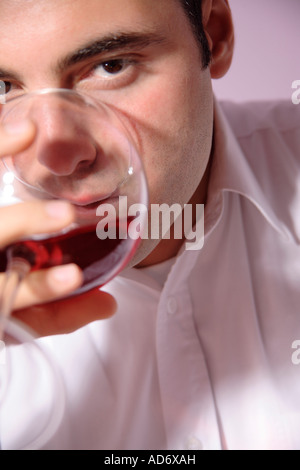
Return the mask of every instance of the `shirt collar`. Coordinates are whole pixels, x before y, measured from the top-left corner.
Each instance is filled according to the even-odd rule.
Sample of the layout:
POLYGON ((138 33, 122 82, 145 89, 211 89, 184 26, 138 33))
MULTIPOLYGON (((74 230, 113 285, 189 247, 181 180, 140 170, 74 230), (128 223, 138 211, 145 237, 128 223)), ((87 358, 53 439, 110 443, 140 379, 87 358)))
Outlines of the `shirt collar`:
MULTIPOLYGON (((220 104, 215 99, 214 108, 214 142, 212 154, 213 158, 209 182, 207 203, 205 207, 205 240, 217 226, 222 217, 224 202, 223 197, 225 192, 230 192, 239 194, 249 200, 257 209, 275 231, 290 241, 296 238, 278 216, 275 212, 270 202, 265 195, 262 187, 248 163, 247 157, 239 144, 238 138, 236 137, 220 104)), ((197 252, 193 251, 185 251, 184 243, 171 269, 171 273, 180 263, 181 265, 187 264, 191 271, 197 259, 197 252)), ((123 272, 120 277, 126 277, 139 283, 149 283, 149 280, 143 279, 143 273, 138 269, 130 269, 123 272)), ((181 277, 185 277, 185 270, 183 266, 181 270, 176 269, 176 276, 170 276, 166 284, 170 283, 174 286, 180 285, 181 277)), ((157 285, 148 286, 157 289, 157 285)))
POLYGON ((208 202, 206 207, 205 224, 206 228, 205 230, 206 236, 214 229, 221 217, 223 205, 223 196, 224 192, 230 192, 237 193, 248 199, 257 208, 272 227, 280 234, 290 240, 294 238, 284 223, 279 219, 271 205, 271 203, 266 197, 263 190, 248 163, 246 156, 243 152, 236 137, 233 132, 223 111, 219 103, 215 99, 214 108, 214 140, 213 159, 210 179, 208 191, 208 202))

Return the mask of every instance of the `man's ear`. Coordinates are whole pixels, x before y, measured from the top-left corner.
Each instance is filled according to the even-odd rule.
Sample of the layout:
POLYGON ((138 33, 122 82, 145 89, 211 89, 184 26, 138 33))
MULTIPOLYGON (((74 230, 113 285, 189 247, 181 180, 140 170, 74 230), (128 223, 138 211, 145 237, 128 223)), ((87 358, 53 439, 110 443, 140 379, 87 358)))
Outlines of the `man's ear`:
POLYGON ((227 0, 204 0, 202 10, 203 25, 209 44, 212 55, 212 60, 210 66, 210 70, 212 78, 220 78, 224 76, 230 67, 232 61, 234 46, 234 31, 231 11, 227 0))

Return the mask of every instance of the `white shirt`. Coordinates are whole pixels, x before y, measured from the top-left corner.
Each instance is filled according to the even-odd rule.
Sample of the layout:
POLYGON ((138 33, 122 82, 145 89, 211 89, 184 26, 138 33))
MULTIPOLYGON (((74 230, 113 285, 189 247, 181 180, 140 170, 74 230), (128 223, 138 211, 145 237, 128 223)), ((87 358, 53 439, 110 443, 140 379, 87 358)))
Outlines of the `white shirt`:
MULTIPOLYGON (((299 108, 290 103, 269 104, 265 103, 237 105, 223 102, 222 107, 216 106, 215 128, 216 144, 207 205, 205 209, 205 244, 200 251, 184 251, 172 262, 158 269, 158 283, 151 270, 129 270, 107 285, 106 290, 114 294, 120 309, 112 319, 93 323, 70 335, 44 339, 62 371, 67 399, 61 424, 52 437, 40 446, 47 449, 166 449, 171 450, 194 449, 300 449, 300 367, 292 363, 293 342, 300 339, 300 156, 299 108)), ((15 394, 1 416, 1 439, 3 448, 20 448, 36 434, 51 411, 49 407, 49 393, 42 391, 38 368, 27 370, 25 365, 19 378, 15 372, 15 394)), ((19 371, 23 361, 18 357, 19 371)))

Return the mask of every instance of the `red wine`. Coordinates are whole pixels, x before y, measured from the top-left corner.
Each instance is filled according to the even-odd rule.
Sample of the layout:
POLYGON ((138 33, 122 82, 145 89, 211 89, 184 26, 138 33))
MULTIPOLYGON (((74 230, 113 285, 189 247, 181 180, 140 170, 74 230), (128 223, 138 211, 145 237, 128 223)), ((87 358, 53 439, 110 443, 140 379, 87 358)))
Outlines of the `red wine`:
MULTIPOLYGON (((75 263, 82 269, 84 277, 83 287, 80 291, 86 290, 90 288, 103 285, 126 265, 138 242, 131 239, 128 235, 125 240, 124 232, 122 238, 100 240, 97 236, 95 224, 92 226, 80 227, 69 231, 65 233, 37 240, 27 239, 21 241, 8 247, 5 252, 0 252, 0 271, 5 271, 7 262, 7 252, 12 256, 24 258, 32 265, 31 271, 37 270, 70 263, 75 263)), ((117 236, 121 222, 117 221, 116 228, 117 236)), ((133 218, 127 219, 127 234, 130 222, 133 218)))

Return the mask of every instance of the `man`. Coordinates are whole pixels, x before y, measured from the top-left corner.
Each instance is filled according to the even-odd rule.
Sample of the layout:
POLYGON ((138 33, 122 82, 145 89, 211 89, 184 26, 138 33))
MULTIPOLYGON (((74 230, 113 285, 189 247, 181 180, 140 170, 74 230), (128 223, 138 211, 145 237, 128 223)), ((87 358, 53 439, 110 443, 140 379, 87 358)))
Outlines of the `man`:
MULTIPOLYGON (((147 240, 141 247, 135 269, 130 269, 107 286, 104 292, 96 291, 75 299, 46 303, 74 290, 82 280, 77 266, 62 267, 29 275, 16 302, 16 315, 44 336, 57 335, 44 341, 51 347, 51 353, 60 365, 66 386, 67 404, 60 427, 43 447, 57 449, 189 449, 296 448, 300 445, 297 394, 299 383, 298 371, 291 361, 291 344, 300 335, 298 318, 299 290, 299 228, 296 219, 300 193, 295 181, 298 170, 299 132, 292 114, 297 112, 292 106, 273 109, 267 106, 239 110, 226 105, 223 111, 213 98, 211 79, 222 77, 230 67, 234 41, 231 13, 226 0, 181 1, 176 0, 121 0, 98 0, 32 1, 1 0, 0 78, 5 84, 8 98, 39 88, 58 87, 84 90, 91 81, 97 81, 99 97, 122 112, 135 133, 148 178, 151 203, 205 204, 206 234, 204 248, 197 253, 184 251, 183 240, 147 240), (117 313, 109 320, 91 323, 111 315, 117 308, 117 313)), ((24 206, 1 210, 1 246, 30 233, 56 230, 68 224, 74 215, 66 203, 47 205, 37 203, 27 208, 33 216, 30 228, 24 206)), ((1 415, 1 441, 3 447, 14 448, 24 443, 24 436, 35 432, 37 407, 40 393, 38 385, 28 398, 23 397, 1 415), (10 425, 12 415, 26 404, 30 416, 16 427, 10 425)), ((32 125, 23 123, 23 128, 1 130, 1 154, 12 153, 27 145, 35 134, 32 125)))

